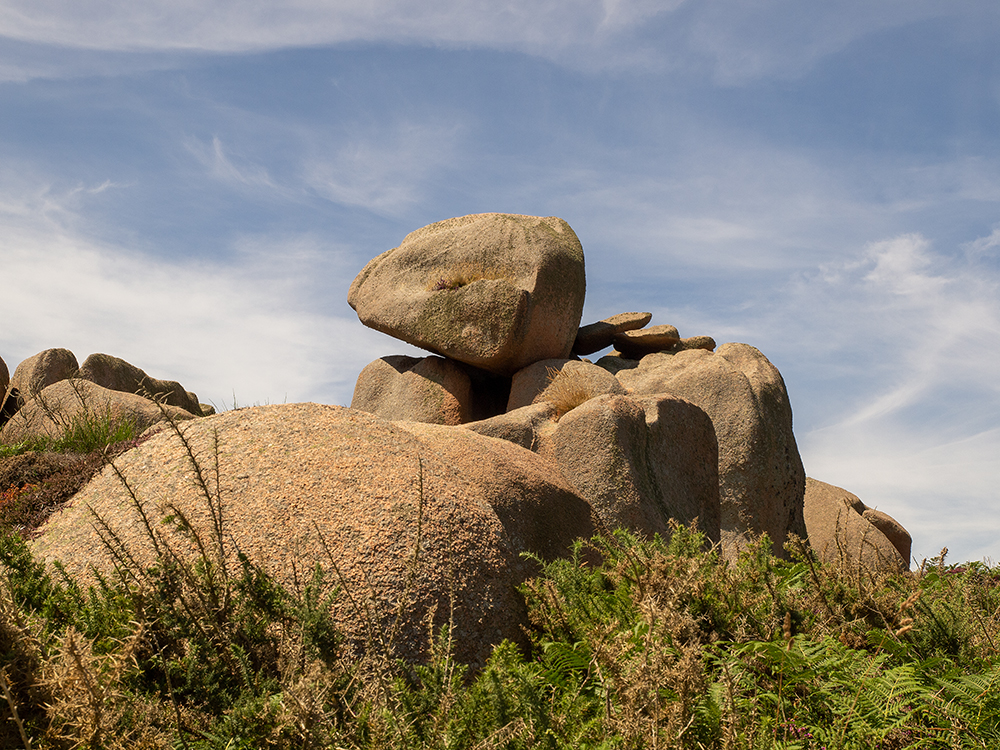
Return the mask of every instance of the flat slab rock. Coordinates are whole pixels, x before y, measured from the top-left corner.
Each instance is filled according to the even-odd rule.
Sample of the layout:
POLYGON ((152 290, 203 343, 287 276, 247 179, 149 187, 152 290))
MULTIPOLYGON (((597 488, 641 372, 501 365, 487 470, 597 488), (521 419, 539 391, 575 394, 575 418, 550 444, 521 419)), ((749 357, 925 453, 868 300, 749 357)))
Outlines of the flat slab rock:
POLYGON ((652 318, 652 314, 648 312, 628 312, 615 315, 592 324, 580 327, 573 346, 573 353, 579 356, 585 356, 609 347, 613 344, 615 335, 627 331, 640 329, 647 325, 652 318))
POLYGON ((352 283, 347 299, 363 324, 409 343, 478 368, 507 376, 541 359, 569 357, 577 333, 585 295, 584 251, 575 233, 563 219, 494 213, 459 217, 432 224, 407 235, 399 246, 371 260, 352 283))
POLYGON ((647 354, 669 350, 681 341, 677 328, 671 325, 658 325, 638 330, 629 330, 614 335, 613 344, 616 350, 621 352, 625 357, 640 358, 647 354))

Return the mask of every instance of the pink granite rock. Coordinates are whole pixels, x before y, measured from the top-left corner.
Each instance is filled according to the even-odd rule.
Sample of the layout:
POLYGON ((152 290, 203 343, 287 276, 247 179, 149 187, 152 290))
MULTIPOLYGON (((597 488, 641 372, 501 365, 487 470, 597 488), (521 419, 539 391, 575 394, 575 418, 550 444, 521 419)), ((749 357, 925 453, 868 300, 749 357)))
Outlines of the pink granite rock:
POLYGON ((368 263, 351 285, 347 299, 365 325, 439 354, 507 377, 524 367, 542 359, 568 357, 577 333, 585 295, 585 273, 582 246, 570 226, 561 219, 502 214, 479 214, 437 222, 407 235, 399 246, 380 255, 368 263))

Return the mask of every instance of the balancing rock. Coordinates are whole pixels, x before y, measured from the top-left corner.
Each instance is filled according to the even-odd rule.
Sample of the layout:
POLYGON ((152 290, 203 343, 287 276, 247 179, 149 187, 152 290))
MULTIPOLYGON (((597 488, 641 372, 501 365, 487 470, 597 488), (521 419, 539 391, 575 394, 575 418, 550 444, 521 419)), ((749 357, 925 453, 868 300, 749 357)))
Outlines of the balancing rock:
POLYGON ((584 251, 574 232, 563 219, 504 214, 480 214, 441 221, 410 233, 397 248, 388 251, 371 260, 352 283, 347 299, 364 325, 444 356, 506 377, 541 359, 565 358, 570 354, 579 326, 585 295, 584 251))

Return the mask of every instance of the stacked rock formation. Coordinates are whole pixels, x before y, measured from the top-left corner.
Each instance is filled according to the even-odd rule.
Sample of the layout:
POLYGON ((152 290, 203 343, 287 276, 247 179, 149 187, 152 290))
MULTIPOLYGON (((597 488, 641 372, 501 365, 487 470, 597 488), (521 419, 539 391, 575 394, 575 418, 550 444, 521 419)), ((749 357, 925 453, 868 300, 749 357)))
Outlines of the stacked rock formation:
MULTIPOLYGON (((428 612, 436 628, 451 621, 459 659, 480 666, 501 639, 524 640, 525 612, 517 587, 538 570, 523 553, 545 560, 565 553, 574 539, 623 527, 643 536, 667 532, 672 522, 696 525, 731 558, 749 538, 767 532, 778 555, 791 535, 808 539, 824 559, 891 570, 907 567, 908 537, 901 526, 840 489, 806 479, 792 430, 792 412, 781 375, 762 353, 745 343, 716 344, 709 336, 682 337, 674 325, 650 325, 651 313, 624 313, 580 327, 586 284, 582 245, 562 219, 483 213, 440 222, 408 234, 399 246, 372 259, 351 284, 348 301, 364 324, 429 351, 429 357, 388 356, 371 363, 358 376, 351 409, 299 403, 242 410, 184 423, 185 448, 166 430, 116 460, 117 472, 105 471, 49 522, 34 543, 36 552, 83 576, 89 567, 114 568, 93 513, 124 542, 138 546, 148 531, 134 510, 130 492, 141 500, 148 518, 178 510, 195 521, 206 513, 205 490, 225 505, 225 553, 234 561, 238 550, 290 585, 317 563, 335 565, 352 596, 338 600, 338 622, 358 645, 397 631, 396 655, 413 660, 425 656, 428 612), (226 491, 194 485, 192 459, 217 467, 226 491), (614 347, 594 363, 582 358, 614 347)), ((169 393, 166 409, 192 410, 198 401, 176 383, 151 381, 142 371, 98 355, 79 368, 66 350, 51 350, 31 359, 46 366, 19 367, 7 390, 28 399, 62 383, 133 393, 169 393)), ((179 551, 191 543, 167 526, 156 527, 157 543, 179 551)), ((27 402, 0 434, 28 412, 27 402)))
POLYGON ((592 506, 605 527, 623 526, 644 534, 664 531, 671 519, 689 524, 693 519, 732 556, 747 537, 767 531, 779 555, 788 534, 806 535, 802 512, 805 476, 792 433, 791 410, 781 376, 760 352, 744 344, 728 344, 718 350, 710 336, 682 338, 674 325, 650 325, 651 313, 624 313, 580 328, 585 289, 584 257, 579 240, 566 223, 554 218, 485 214, 440 222, 408 235, 399 247, 374 258, 353 282, 348 299, 364 324, 440 355, 425 358, 387 357, 370 364, 359 376, 351 406, 390 419, 461 426, 484 435, 510 440, 549 459, 592 506), (611 347, 615 351, 593 363, 579 358, 611 347))

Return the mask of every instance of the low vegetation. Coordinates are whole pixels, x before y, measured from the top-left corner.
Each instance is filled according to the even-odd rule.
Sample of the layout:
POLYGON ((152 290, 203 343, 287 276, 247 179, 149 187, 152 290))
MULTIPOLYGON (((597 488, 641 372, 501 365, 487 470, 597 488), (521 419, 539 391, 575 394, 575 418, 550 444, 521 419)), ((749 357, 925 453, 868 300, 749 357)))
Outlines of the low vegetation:
MULTIPOLYGON (((531 618, 531 651, 500 643, 483 669, 474 672, 453 658, 449 631, 428 632, 431 657, 423 666, 394 662, 378 646, 360 650, 340 636, 330 614, 336 598, 351 596, 321 564, 294 588, 283 588, 248 560, 229 566, 218 551, 217 529, 194 529, 180 516, 170 521, 197 540, 201 558, 186 561, 157 543, 154 518, 147 527, 155 565, 139 568, 131 551, 107 537, 120 565, 85 589, 56 567, 46 569, 29 551, 30 524, 2 522, 0 541, 0 748, 180 748, 194 750, 252 748, 512 748, 858 749, 1000 748, 1000 571, 982 564, 948 565, 943 554, 912 573, 885 576, 818 564, 804 544, 792 542, 789 562, 772 557, 765 537, 727 563, 695 530, 675 526, 669 538, 642 540, 623 532, 580 542, 569 559, 538 563, 539 575, 523 587, 531 618)), ((38 490, 29 485, 0 487, 2 507, 38 490)), ((96 451, 110 460, 133 436, 96 451)), ((218 503, 206 483, 205 502, 218 503)))

